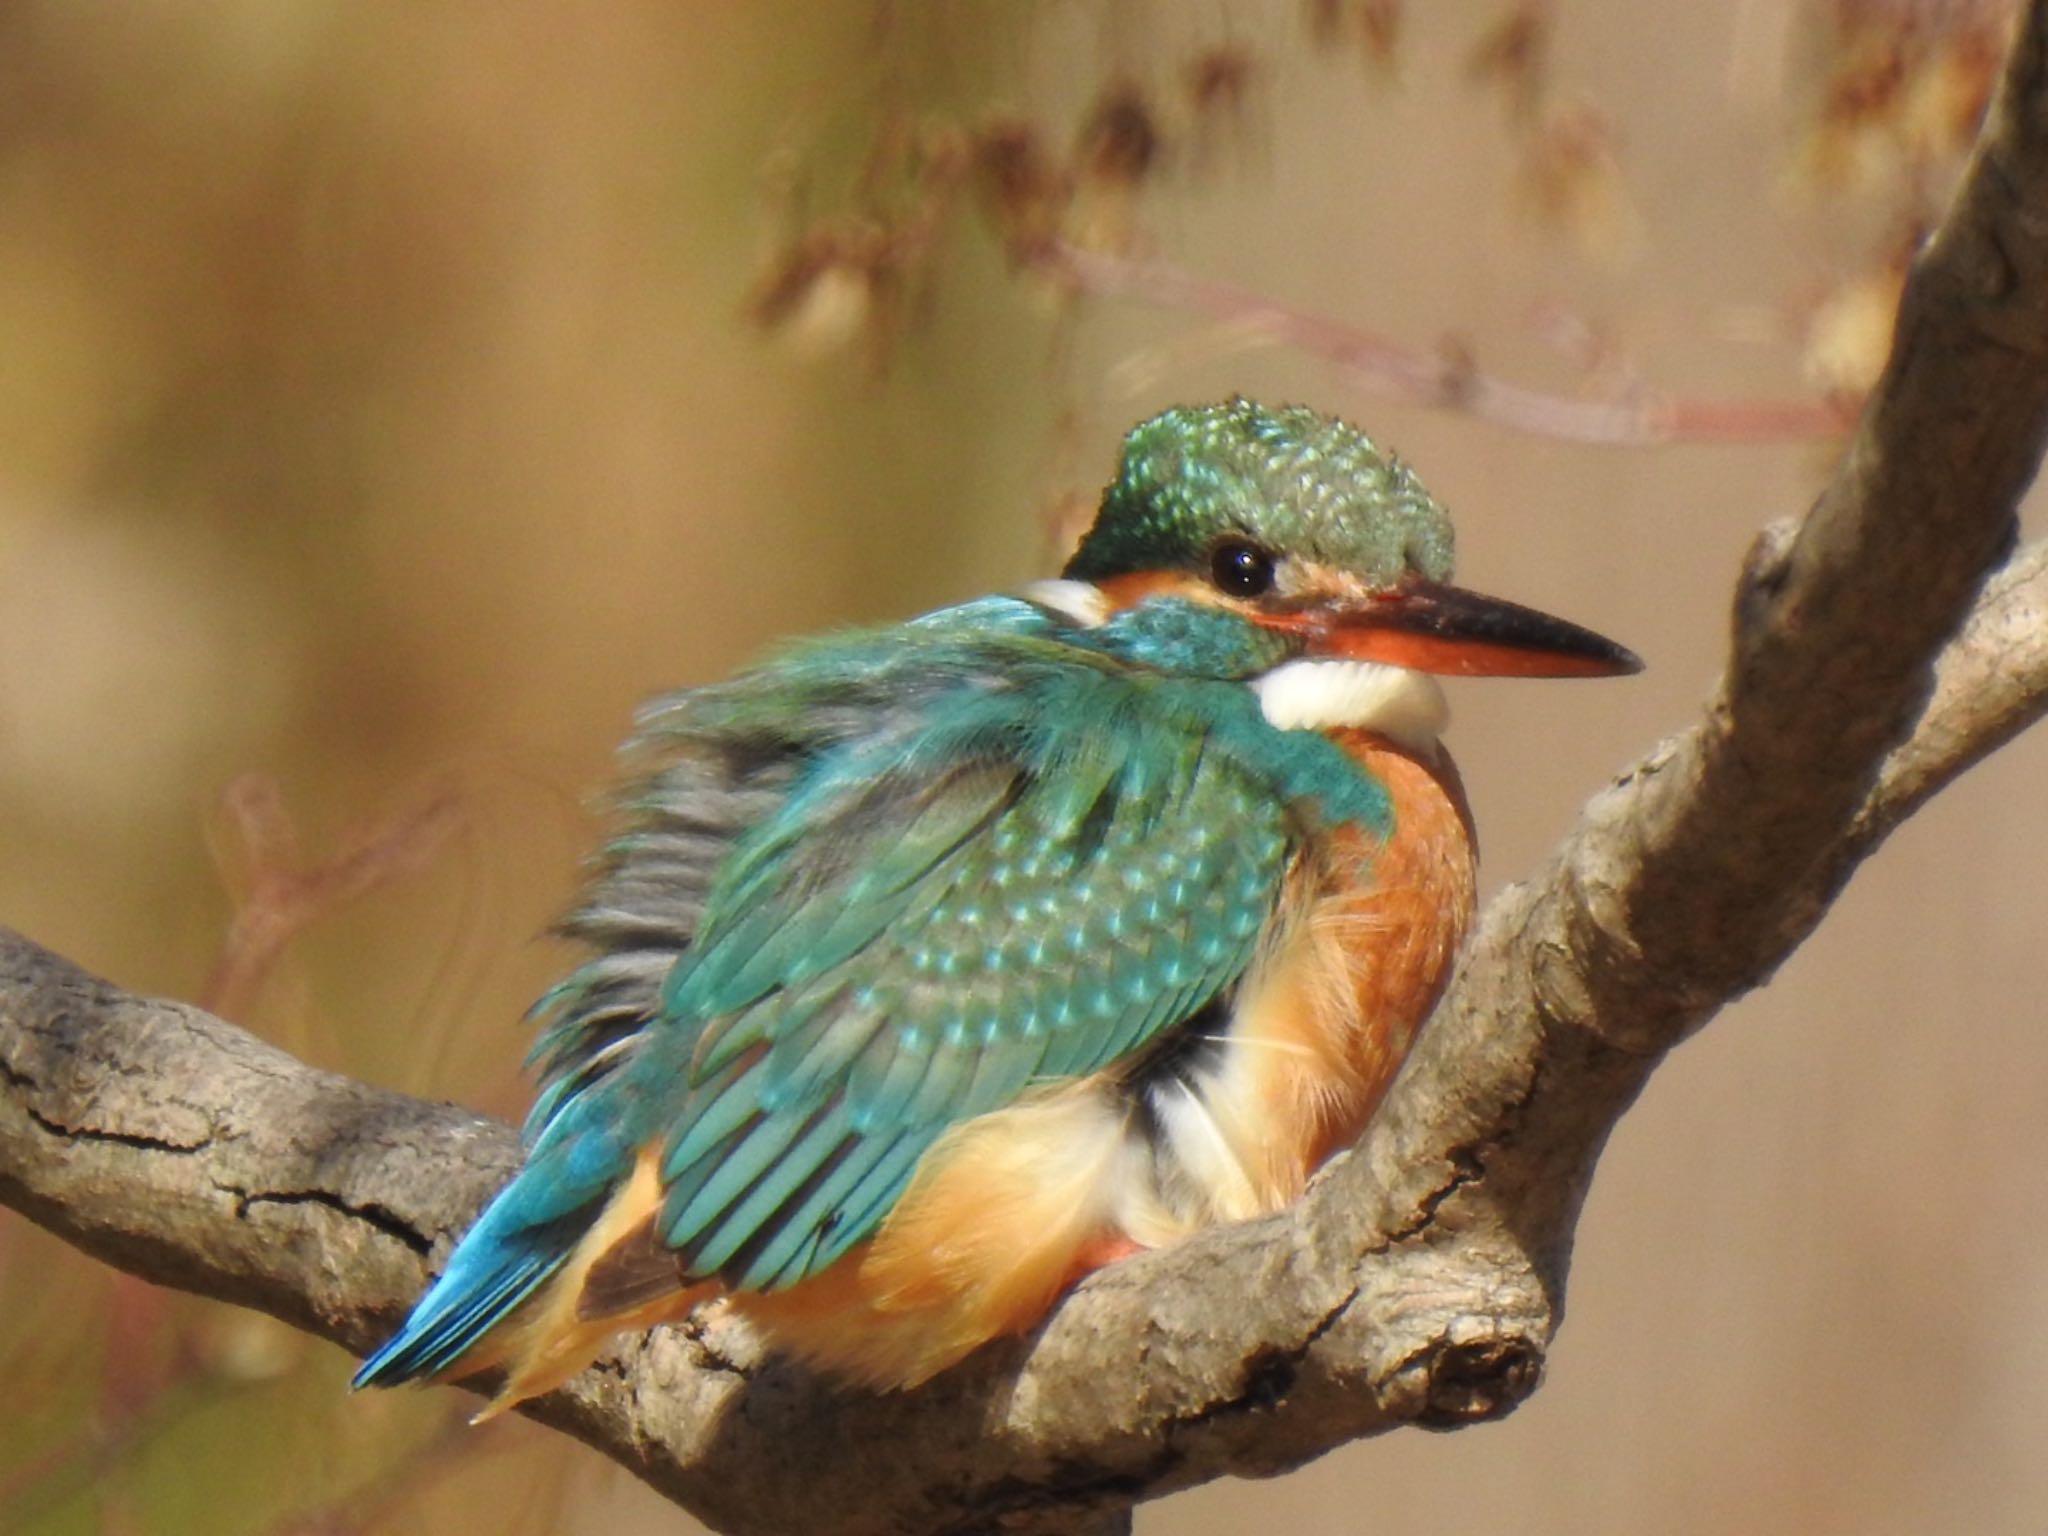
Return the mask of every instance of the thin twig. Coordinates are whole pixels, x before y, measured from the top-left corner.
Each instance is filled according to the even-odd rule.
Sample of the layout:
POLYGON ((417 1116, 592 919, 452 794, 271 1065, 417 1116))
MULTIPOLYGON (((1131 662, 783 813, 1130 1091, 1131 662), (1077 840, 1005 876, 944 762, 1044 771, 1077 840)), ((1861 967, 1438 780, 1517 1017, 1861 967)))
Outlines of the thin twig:
POLYGON ((1827 402, 1693 399, 1645 391, 1625 399, 1577 399, 1533 390, 1486 374, 1470 356, 1454 349, 1429 353, 1357 327, 1158 260, 1143 260, 1054 240, 1025 252, 1025 263, 1080 294, 1128 299, 1211 317, 1236 344, 1253 335, 1327 359, 1344 369, 1361 391, 1395 403, 1457 411, 1533 436, 1607 446, 1640 446, 1677 443, 1745 443, 1826 441, 1841 438, 1854 418, 1827 402))

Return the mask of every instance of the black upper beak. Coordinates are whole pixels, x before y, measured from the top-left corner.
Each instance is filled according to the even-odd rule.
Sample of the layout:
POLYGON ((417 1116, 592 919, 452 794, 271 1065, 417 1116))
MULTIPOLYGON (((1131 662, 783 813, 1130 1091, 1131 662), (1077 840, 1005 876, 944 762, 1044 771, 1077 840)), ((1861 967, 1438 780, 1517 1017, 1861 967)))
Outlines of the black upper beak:
POLYGON ((1304 634, 1310 653, 1378 661, 1436 674, 1469 676, 1590 677, 1626 675, 1641 671, 1643 663, 1631 650, 1592 631, 1540 611, 1445 584, 1412 577, 1400 586, 1361 603, 1306 608, 1268 622, 1304 634))

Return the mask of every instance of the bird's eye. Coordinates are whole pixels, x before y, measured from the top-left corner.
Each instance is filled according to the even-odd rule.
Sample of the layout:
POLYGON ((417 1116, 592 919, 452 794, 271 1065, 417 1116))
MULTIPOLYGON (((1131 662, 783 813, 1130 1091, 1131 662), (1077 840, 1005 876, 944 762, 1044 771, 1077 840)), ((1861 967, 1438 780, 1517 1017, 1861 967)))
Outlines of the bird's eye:
POLYGON ((1211 554, 1211 580, 1220 591, 1234 597, 1249 598, 1261 595, 1272 587, 1275 574, 1273 557, 1256 543, 1240 538, 1230 538, 1218 542, 1211 554))

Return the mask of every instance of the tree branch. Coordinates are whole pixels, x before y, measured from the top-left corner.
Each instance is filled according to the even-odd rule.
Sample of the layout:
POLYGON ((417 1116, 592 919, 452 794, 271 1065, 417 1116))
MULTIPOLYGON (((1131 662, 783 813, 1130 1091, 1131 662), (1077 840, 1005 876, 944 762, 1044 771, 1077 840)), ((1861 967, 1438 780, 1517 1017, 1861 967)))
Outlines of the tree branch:
MULTIPOLYGON (((848 1532, 1111 1529, 1131 1502, 1226 1472, 1279 1471, 1345 1440, 1406 1423, 1453 1425, 1507 1412, 1535 1388, 1558 1315, 1570 1232, 1600 1146, 1665 1051, 1785 959, 1860 860, 1927 797, 2048 708, 2048 548, 2025 549, 1990 585, 2048 426, 2048 95, 2048 0, 2029 10, 1978 152, 1949 216, 1911 274, 1891 362, 1835 478, 1803 524, 1761 537, 1737 592, 1732 660, 1698 724, 1655 750, 1601 795, 1547 872, 1492 904, 1445 1003, 1368 1135, 1291 1210, 1112 1267, 1084 1283, 1032 1340, 995 1346, 915 1392, 882 1397, 842 1390, 762 1354, 738 1326, 715 1314, 641 1339, 528 1411, 590 1442, 720 1528, 751 1534, 820 1524, 848 1532)), ((160 1281, 257 1307, 360 1352, 393 1324, 447 1244, 518 1161, 509 1128, 313 1070, 190 1007, 130 998, 16 937, 0 938, 0 1199, 105 1260, 160 1281)))
POLYGON ((1529 436, 1607 446, 1829 440, 1842 436, 1850 422, 1844 408, 1823 400, 1752 401, 1684 398, 1646 390, 1606 399, 1588 399, 1543 392, 1491 375, 1454 346, 1429 352, 1226 282, 1181 270, 1165 262, 1053 240, 1020 249, 1020 261, 1077 296, 1121 298, 1208 316, 1225 337, 1285 344, 1338 365, 1363 392, 1392 403, 1457 411, 1529 436))

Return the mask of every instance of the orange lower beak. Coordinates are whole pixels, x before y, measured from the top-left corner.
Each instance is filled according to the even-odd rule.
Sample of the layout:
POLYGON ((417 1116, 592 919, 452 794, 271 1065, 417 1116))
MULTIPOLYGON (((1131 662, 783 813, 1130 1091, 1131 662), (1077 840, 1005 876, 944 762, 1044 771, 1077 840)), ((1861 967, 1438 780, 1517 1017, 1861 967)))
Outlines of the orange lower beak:
POLYGON ((1290 613, 1262 617, 1261 623, 1302 636, 1309 655, 1376 661, 1443 676, 1594 677, 1632 674, 1643 669, 1641 660, 1626 648, 1594 632, 1539 611, 1451 586, 1417 578, 1359 605, 1308 606, 1290 613))

